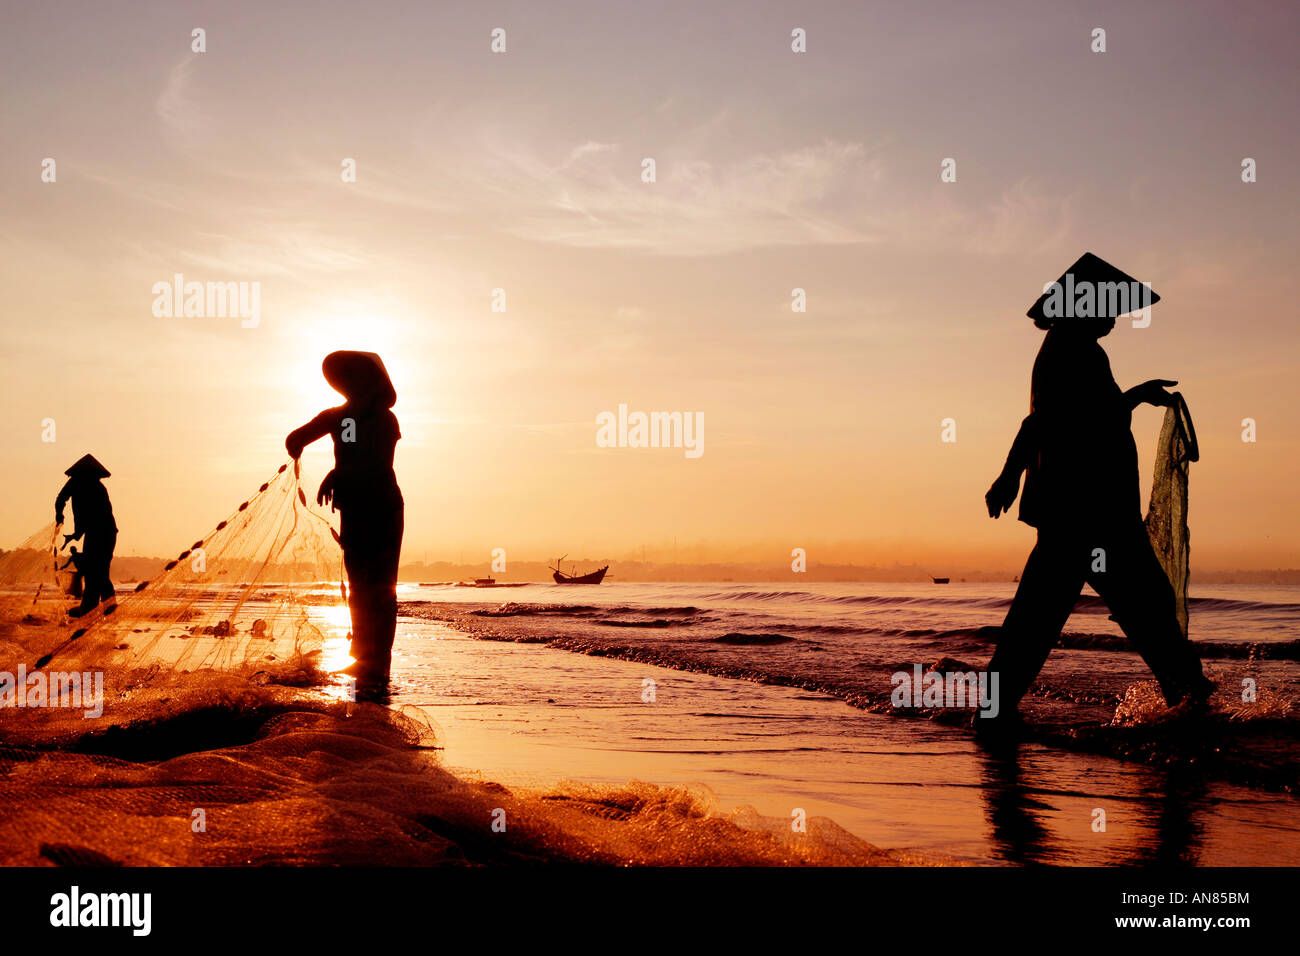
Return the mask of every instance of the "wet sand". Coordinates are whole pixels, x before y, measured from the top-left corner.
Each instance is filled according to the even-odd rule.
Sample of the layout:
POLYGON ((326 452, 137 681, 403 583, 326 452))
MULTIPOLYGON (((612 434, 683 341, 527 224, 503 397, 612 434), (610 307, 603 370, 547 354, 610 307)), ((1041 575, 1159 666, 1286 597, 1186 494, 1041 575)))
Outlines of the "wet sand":
MULTIPOLYGON (((1035 746, 993 755, 951 726, 866 712, 822 694, 511 642, 475 640, 441 623, 404 618, 399 623, 391 707, 349 703, 333 688, 283 682, 297 670, 201 674, 166 668, 110 694, 102 721, 65 720, 72 747, 0 746, 0 860, 9 864, 529 864, 556 862, 701 865, 768 864, 911 865, 949 862, 1095 864, 1178 862, 1206 865, 1298 863, 1295 797, 1202 782, 1193 775, 1035 746), (191 828, 196 807, 206 810, 208 830, 191 828), (1106 830, 1093 830, 1097 809, 1106 811, 1106 830), (499 811, 510 828, 492 829, 499 811), (806 835, 791 824, 807 817, 806 835)), ((20 659, 58 640, 59 628, 22 623, 0 633, 0 643, 20 659)), ((323 666, 345 664, 346 609, 319 612, 327 638, 323 666)), ((7 728, 32 731, 58 712, 6 712, 7 728)), ((173 654, 180 640, 155 648, 173 654)))
POLYGON ((1025 744, 1012 753, 987 751, 966 732, 929 721, 901 719, 858 710, 834 698, 804 691, 560 651, 541 645, 475 640, 443 624, 402 618, 394 658, 394 705, 416 705, 439 725, 446 765, 458 773, 538 789, 563 780, 620 785, 632 780, 703 788, 722 813, 748 806, 768 818, 792 820, 796 810, 827 817, 872 845, 966 862, 1100 865, 1175 862, 1197 865, 1293 865, 1300 862, 1300 832, 1293 824, 1300 806, 1293 796, 1203 781, 1187 770, 1167 770, 1025 744), (654 702, 643 701, 647 678, 654 681, 654 702))
MULTIPOLYGON (((291 616, 270 619, 273 640, 245 626, 218 640, 204 634, 157 636, 144 628, 69 647, 58 656, 65 667, 85 653, 99 662, 130 657, 132 640, 144 647, 139 659, 109 667, 102 715, 93 717, 60 704, 0 708, 0 866, 283 865, 535 866, 554 864, 719 866, 914 864, 927 861, 880 851, 812 813, 805 832, 794 833, 782 821, 716 811, 689 788, 645 784, 506 786, 479 773, 454 773, 444 765, 433 729, 418 708, 352 700, 332 678, 301 658, 286 658, 282 646, 298 629, 280 630, 291 616), (223 648, 253 642, 261 649, 242 665, 212 670, 161 665, 187 659, 182 646, 225 662, 223 648)), ((66 626, 35 615, 0 620, 0 668, 29 661, 66 638, 66 626)), ((326 658, 347 644, 337 616, 325 610, 326 658)), ((415 636, 421 651, 439 643, 415 636)))

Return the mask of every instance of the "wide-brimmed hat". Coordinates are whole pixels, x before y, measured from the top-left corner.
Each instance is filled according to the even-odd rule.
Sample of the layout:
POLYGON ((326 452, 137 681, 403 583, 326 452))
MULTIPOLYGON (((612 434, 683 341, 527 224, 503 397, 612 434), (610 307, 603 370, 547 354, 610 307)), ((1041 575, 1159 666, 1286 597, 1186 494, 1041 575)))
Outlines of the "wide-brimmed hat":
POLYGON ((1085 253, 1051 286, 1036 300, 1026 314, 1042 328, 1062 318, 1097 319, 1110 319, 1139 310, 1160 301, 1160 296, 1136 279, 1092 253, 1085 253), (1044 307, 1055 297, 1053 309, 1057 314, 1047 315, 1044 307), (1086 299, 1080 294, 1091 288, 1086 299), (1081 311, 1075 310, 1079 303, 1084 304, 1081 311))
POLYGON ((79 475, 100 478, 110 477, 110 473, 92 454, 86 454, 66 470, 65 474, 69 476, 79 475))
POLYGON ((323 375, 332 387, 350 401, 358 403, 373 403, 390 408, 396 403, 396 393, 382 360, 377 353, 356 351, 335 351, 326 356, 322 365, 323 375))

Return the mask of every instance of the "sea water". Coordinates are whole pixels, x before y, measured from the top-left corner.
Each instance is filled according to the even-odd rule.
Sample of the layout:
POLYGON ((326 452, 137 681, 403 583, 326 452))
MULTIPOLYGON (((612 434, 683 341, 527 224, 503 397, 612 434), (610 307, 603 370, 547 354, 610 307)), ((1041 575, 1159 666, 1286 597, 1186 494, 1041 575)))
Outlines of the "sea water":
POLYGON ((890 700, 891 676, 914 669, 977 670, 988 661, 999 624, 1014 592, 1014 584, 836 584, 790 585, 607 583, 596 588, 541 584, 505 589, 402 585, 402 624, 394 664, 395 702, 431 707, 448 727, 448 749, 464 765, 528 778, 703 783, 728 804, 751 802, 764 814, 785 816, 812 807, 871 842, 985 861, 1131 862, 1167 859, 1191 862, 1295 862, 1300 859, 1300 805, 1294 796, 1300 588, 1215 586, 1193 590, 1190 631, 1218 688, 1211 717, 1190 720, 1167 713, 1144 666, 1095 596, 1085 594, 1025 707, 1033 738, 1011 755, 980 746, 952 713, 900 712, 890 700))

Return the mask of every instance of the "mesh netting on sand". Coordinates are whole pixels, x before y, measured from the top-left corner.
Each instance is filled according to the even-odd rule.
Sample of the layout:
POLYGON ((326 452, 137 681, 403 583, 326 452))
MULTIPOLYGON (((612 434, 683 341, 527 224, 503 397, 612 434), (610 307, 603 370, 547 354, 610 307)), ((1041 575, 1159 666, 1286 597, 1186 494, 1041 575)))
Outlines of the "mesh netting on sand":
POLYGON ((331 642, 346 647, 345 637, 329 634, 328 622, 346 620, 340 587, 341 553, 328 520, 309 506, 294 469, 284 465, 258 492, 146 583, 119 586, 116 608, 104 607, 81 619, 67 618, 69 577, 60 529, 50 525, 0 560, 0 828, 0 865, 464 864, 568 861, 613 864, 885 864, 918 861, 876 850, 825 819, 810 818, 805 833, 792 833, 789 820, 763 818, 749 811, 720 813, 704 791, 631 783, 623 787, 562 786, 542 792, 461 779, 438 765, 436 730, 420 710, 351 701, 327 671, 331 642))

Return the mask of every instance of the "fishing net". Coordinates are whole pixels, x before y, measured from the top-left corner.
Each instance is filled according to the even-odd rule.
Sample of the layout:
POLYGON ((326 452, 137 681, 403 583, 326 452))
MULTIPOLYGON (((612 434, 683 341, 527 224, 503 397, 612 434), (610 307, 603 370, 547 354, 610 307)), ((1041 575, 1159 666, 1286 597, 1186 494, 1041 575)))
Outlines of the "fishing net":
POLYGON ((1147 531, 1154 549, 1172 584, 1175 594, 1178 620, 1184 636, 1188 633, 1187 588, 1189 580, 1188 475, 1190 463, 1199 459, 1199 451, 1189 411, 1181 393, 1174 393, 1174 402, 1166 411, 1155 456, 1155 467, 1148 513, 1145 520, 1147 531))
POLYGON ((300 685, 319 681, 326 637, 322 627, 340 607, 341 553, 326 517, 310 509, 293 469, 287 464, 207 535, 193 542, 152 579, 131 587, 119 584, 117 597, 80 619, 65 614, 74 604, 68 593, 74 571, 60 527, 49 526, 0 559, 0 739, 47 746, 102 733, 145 716, 156 718, 169 707, 193 707, 195 697, 212 697, 245 683, 300 685))
POLYGON ((118 580, 116 607, 69 619, 71 576, 62 529, 47 525, 0 561, 0 865, 466 864, 565 861, 610 864, 824 864, 909 862, 910 858, 879 851, 825 820, 810 818, 807 833, 792 834, 788 821, 722 814, 697 792, 632 783, 618 788, 564 785, 545 792, 519 791, 451 774, 434 757, 439 733, 423 711, 356 700, 333 672, 347 663, 347 615, 340 586, 341 552, 326 517, 312 509, 292 467, 285 466, 209 533, 183 550, 150 580, 133 586, 118 580))

